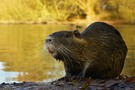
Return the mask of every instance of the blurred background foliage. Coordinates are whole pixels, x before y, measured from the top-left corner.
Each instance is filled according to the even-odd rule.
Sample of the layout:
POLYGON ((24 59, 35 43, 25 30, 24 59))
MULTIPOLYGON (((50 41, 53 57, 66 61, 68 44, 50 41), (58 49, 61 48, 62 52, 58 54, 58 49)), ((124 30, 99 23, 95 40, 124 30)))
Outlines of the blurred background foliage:
POLYGON ((135 23, 135 8, 134 6, 135 0, 94 0, 53 0, 1 0, 0 5, 0 20, 3 21, 38 21, 44 22, 45 21, 49 22, 60 21, 71 21, 84 19, 93 20, 103 20, 116 21, 120 21, 124 23, 135 23))

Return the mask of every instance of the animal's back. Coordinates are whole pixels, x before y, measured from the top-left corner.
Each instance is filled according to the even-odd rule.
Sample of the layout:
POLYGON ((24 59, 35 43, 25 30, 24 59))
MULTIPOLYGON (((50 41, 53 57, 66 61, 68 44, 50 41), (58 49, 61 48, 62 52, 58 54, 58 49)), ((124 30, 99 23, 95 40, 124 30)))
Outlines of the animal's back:
POLYGON ((86 37, 87 41, 89 41, 89 47, 88 47, 91 52, 87 55, 90 56, 91 56, 91 54, 95 55, 95 60, 93 60, 95 64, 92 71, 92 66, 87 70, 87 74, 85 75, 91 76, 97 78, 101 76, 101 78, 113 78, 117 77, 121 73, 124 63, 127 52, 127 48, 124 41, 121 36, 119 32, 112 26, 102 22, 95 22, 86 28, 82 33, 83 37, 86 37), (92 73, 89 73, 90 72, 92 73))
POLYGON ((98 36, 98 35, 102 37, 102 35, 106 34, 104 33, 109 33, 107 34, 111 33, 112 34, 113 33, 121 37, 120 33, 112 26, 107 24, 103 22, 95 22, 93 23, 86 28, 82 33, 82 35, 87 36, 85 37, 92 36, 98 36))

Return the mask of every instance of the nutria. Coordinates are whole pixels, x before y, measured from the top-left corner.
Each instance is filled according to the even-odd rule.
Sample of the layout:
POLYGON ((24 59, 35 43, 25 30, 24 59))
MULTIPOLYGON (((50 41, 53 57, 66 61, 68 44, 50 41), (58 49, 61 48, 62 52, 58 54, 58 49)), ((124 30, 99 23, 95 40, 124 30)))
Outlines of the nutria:
POLYGON ((66 74, 65 77, 72 76, 79 76, 88 78, 88 77, 100 79, 110 79, 115 78, 120 75, 120 74, 122 70, 127 52, 127 48, 126 45, 119 32, 112 26, 103 22, 95 22, 90 25, 81 33, 77 30, 71 31, 61 30, 63 31, 56 32, 48 36, 46 40, 46 47, 49 53, 57 60, 63 61, 66 74))

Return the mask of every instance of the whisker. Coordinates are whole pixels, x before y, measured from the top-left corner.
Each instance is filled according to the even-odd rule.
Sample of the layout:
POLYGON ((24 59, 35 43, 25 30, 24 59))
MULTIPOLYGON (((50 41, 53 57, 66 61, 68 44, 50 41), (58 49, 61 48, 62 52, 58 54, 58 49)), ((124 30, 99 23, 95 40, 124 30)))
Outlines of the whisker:
MULTIPOLYGON (((66 47, 61 46, 62 48, 64 48, 64 51, 66 51, 67 52, 70 53, 71 56, 70 57, 76 57, 76 55, 72 53, 70 53, 72 51, 66 48, 66 47), (68 51, 67 51, 68 50, 68 51), (68 51, 69 51, 69 52, 68 51)), ((72 64, 74 61, 75 63, 78 62, 78 64, 80 64, 82 66, 81 63, 77 61, 75 61, 75 59, 74 60, 72 60, 72 64)), ((69 55, 68 53, 67 55, 69 55)))
MULTIPOLYGON (((72 70, 80 68, 83 68, 83 63, 82 63, 77 59, 75 58, 78 57, 76 53, 75 52, 71 52, 73 51, 71 50, 74 49, 74 51, 78 52, 78 49, 76 48, 80 48, 83 49, 83 46, 76 46, 75 44, 71 44, 76 47, 74 48, 70 49, 72 48, 69 46, 71 45, 64 46, 58 43, 60 43, 57 39, 57 44, 58 42, 57 46, 57 50, 61 55, 64 60, 64 62, 66 66, 66 67, 70 67, 67 69, 72 69, 72 70)), ((83 59, 80 55, 79 57, 83 59)), ((79 52, 81 52, 80 50, 79 52)))
POLYGON ((66 64, 70 64, 73 70, 73 60, 70 60, 72 59, 68 56, 68 52, 63 48, 61 47, 59 48, 61 53, 62 53, 64 58, 66 61, 67 62, 69 62, 66 64))

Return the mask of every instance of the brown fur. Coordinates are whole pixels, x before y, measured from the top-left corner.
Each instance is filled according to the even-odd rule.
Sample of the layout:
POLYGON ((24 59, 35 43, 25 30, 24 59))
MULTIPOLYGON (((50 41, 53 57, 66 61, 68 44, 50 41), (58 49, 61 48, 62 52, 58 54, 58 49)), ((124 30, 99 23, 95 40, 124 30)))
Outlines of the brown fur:
POLYGON ((67 76, 77 76, 86 77, 97 78, 102 79, 115 78, 120 75, 120 74, 122 70, 127 52, 127 48, 124 41, 121 36, 119 32, 113 27, 112 26, 102 22, 96 22, 88 26, 82 33, 78 33, 80 32, 76 30, 74 31, 62 31, 56 32, 50 35, 49 36, 46 40, 46 48, 50 50, 50 49, 55 52, 54 53, 50 53, 54 58, 63 62, 64 64, 66 75, 67 76))

